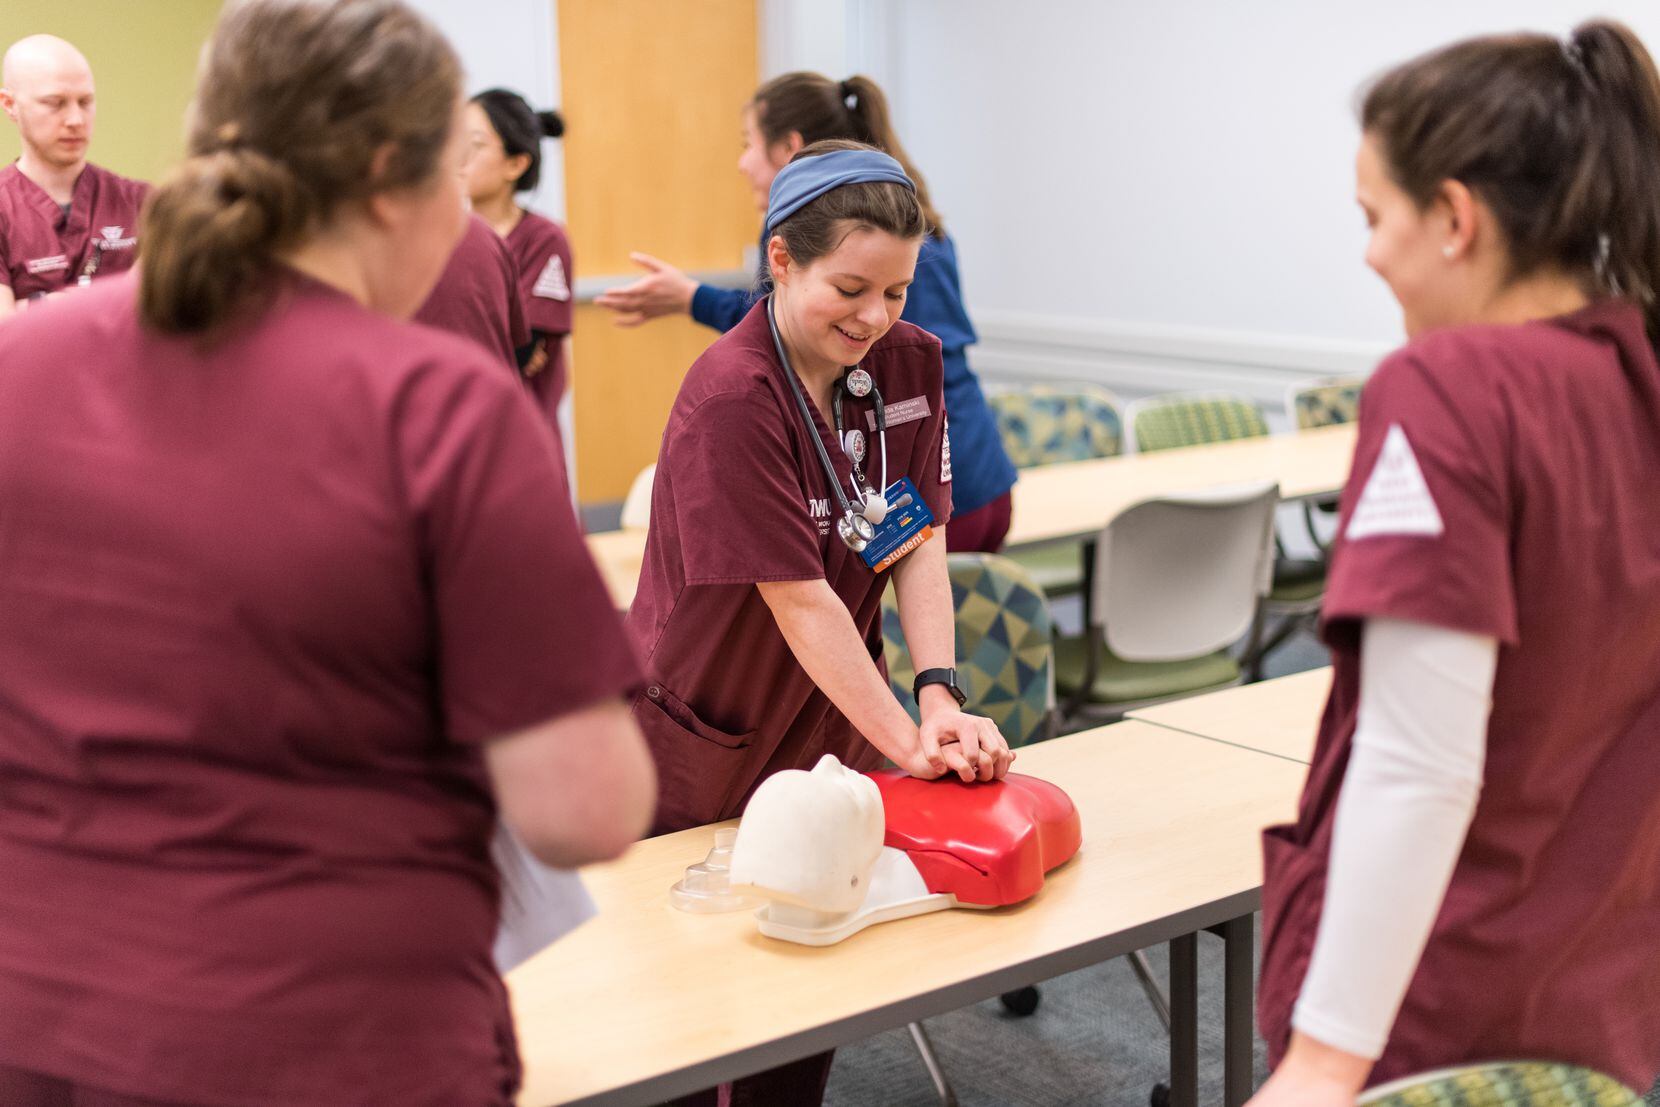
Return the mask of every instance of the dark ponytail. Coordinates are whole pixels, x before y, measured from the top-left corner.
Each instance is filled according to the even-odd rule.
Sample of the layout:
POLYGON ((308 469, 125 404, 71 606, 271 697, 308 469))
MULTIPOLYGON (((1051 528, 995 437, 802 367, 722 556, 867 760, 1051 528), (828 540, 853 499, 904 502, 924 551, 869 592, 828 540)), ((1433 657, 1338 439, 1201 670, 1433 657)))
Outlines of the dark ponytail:
POLYGON ((1651 338, 1660 338, 1660 114, 1660 82, 1651 56, 1632 32, 1618 23, 1598 20, 1581 24, 1566 41, 1535 34, 1484 37, 1457 43, 1405 63, 1381 76, 1362 97, 1361 127, 1378 141, 1393 179, 1421 206, 1429 205, 1445 180, 1457 180, 1471 189, 1493 213, 1504 236, 1514 279, 1551 267, 1577 278, 1591 295, 1621 295, 1643 308, 1651 338))
POLYGON ((751 100, 761 134, 769 145, 787 139, 792 132, 800 135, 805 146, 826 140, 847 140, 872 146, 897 159, 917 188, 916 195, 933 236, 944 237, 943 221, 932 203, 925 183, 899 141, 893 127, 886 97, 872 79, 858 74, 838 83, 818 73, 792 72, 773 79, 761 86, 751 100))
POLYGON ((514 182, 514 192, 530 191, 536 188, 540 178, 542 138, 561 138, 565 129, 563 118, 557 111, 534 111, 522 96, 509 90, 494 88, 476 94, 472 99, 485 113, 501 141, 507 157, 524 155, 529 157, 527 168, 514 182))
POLYGON ((449 44, 429 23, 397 0, 342 0, 326 5, 307 0, 241 0, 223 13, 204 52, 197 91, 190 112, 186 161, 151 194, 142 216, 139 303, 144 323, 164 333, 200 333, 212 330, 255 301, 278 256, 320 229, 342 205, 388 190, 418 186, 432 179, 450 132, 461 69, 449 44), (390 149, 384 165, 375 164, 390 149))

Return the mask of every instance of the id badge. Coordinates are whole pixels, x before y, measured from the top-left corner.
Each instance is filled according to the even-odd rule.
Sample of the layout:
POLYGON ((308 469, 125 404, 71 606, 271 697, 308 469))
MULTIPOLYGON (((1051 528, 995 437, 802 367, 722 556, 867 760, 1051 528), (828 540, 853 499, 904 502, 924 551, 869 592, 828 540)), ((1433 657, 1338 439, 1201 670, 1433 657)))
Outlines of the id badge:
POLYGON ((875 527, 875 536, 860 556, 874 572, 883 572, 932 537, 933 515, 913 483, 907 478, 901 477, 886 490, 885 496, 890 506, 884 521, 875 527))

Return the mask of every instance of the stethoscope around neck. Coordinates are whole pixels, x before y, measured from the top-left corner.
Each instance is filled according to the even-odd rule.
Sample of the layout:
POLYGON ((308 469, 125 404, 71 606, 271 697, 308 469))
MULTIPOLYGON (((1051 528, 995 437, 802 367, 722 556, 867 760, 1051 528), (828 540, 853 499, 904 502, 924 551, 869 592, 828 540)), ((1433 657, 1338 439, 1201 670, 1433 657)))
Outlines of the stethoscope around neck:
POLYGON ((782 342, 774 313, 773 298, 770 294, 765 301, 772 340, 808 435, 812 441, 829 484, 835 495, 842 513, 837 522, 838 535, 846 546, 855 553, 861 553, 875 537, 875 529, 887 516, 889 505, 883 493, 888 481, 888 462, 885 437, 886 415, 881 393, 867 371, 852 366, 834 385, 832 402, 834 429, 838 445, 846 442, 842 413, 844 393, 860 398, 868 395, 873 398, 875 426, 882 458, 882 488, 861 487, 862 472, 859 460, 853 457, 853 488, 856 501, 849 498, 813 421, 807 398, 782 342))

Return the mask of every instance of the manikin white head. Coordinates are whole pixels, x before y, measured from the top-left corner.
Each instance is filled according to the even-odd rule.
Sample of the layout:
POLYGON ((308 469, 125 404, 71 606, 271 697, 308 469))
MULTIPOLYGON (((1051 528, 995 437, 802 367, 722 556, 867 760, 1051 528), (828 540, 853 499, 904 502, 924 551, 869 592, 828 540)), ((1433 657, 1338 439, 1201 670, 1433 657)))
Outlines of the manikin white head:
POLYGON ((824 755, 811 771, 787 770, 770 776, 757 790, 745 811, 734 847, 730 874, 732 887, 751 889, 768 899, 828 913, 846 913, 860 908, 868 893, 871 873, 882 850, 885 829, 884 810, 879 789, 869 777, 844 767, 833 755, 824 755))

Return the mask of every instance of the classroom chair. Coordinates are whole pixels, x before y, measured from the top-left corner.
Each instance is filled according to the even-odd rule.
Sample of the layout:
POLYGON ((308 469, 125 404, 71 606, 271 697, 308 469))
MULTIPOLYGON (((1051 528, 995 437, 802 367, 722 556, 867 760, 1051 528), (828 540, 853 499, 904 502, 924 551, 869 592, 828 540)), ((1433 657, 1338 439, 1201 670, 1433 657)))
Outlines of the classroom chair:
MULTIPOLYGON (((1264 637, 1250 663, 1250 680, 1260 679, 1262 660, 1300 630, 1315 630, 1323 596, 1325 565, 1318 576, 1306 568, 1299 577, 1281 583, 1277 575, 1275 592, 1270 596, 1270 613, 1279 617, 1274 629, 1264 637)), ((1359 403, 1365 377, 1332 377, 1288 388, 1286 406, 1300 431, 1353 422, 1358 419, 1359 403)), ((1339 499, 1335 495, 1302 501, 1304 526, 1310 539, 1321 553, 1323 565, 1329 557, 1330 535, 1336 531, 1339 499)))
MULTIPOLYGON (((1122 420, 1117 398, 1105 388, 1082 384, 1066 387, 1040 385, 988 395, 1005 450, 1018 468, 1115 456, 1122 452, 1122 420)), ((1034 577, 1044 594, 1054 599, 1082 591, 1086 553, 1083 543, 1062 543, 1008 553, 1034 577)))
POLYGON ((1358 1100, 1359 1107, 1642 1107, 1642 1097, 1606 1075, 1573 1065, 1547 1062, 1511 1061, 1458 1067, 1411 1077, 1372 1089, 1358 1100))
POLYGON ((1128 508, 1107 523, 1098 541, 1091 592, 1086 598, 1086 629, 1080 637, 1060 639, 1056 645, 1056 672, 1066 717, 1116 718, 1134 708, 1242 683, 1243 671, 1227 647, 1260 631, 1260 604, 1269 589, 1278 486, 1271 482, 1255 482, 1148 500, 1128 508))
POLYGON ((1297 430, 1306 430, 1354 422, 1358 420, 1360 398, 1366 378, 1359 376, 1340 376, 1324 378, 1305 384, 1292 386, 1287 390, 1286 409, 1292 416, 1297 430))
POLYGON ((645 467, 632 482, 622 507, 620 522, 620 528, 627 530, 644 530, 649 527, 651 503, 656 467, 654 463, 645 467))
MULTIPOLYGON (((1227 393, 1171 393, 1134 400, 1125 413, 1131 429, 1131 440, 1136 453, 1193 446, 1269 435, 1269 428, 1259 408, 1247 398, 1227 393)), ((1272 586, 1263 608, 1263 618, 1274 622, 1274 631, 1258 641, 1252 654, 1244 659, 1248 682, 1261 679, 1265 658, 1301 628, 1311 627, 1318 617, 1325 587, 1327 567, 1324 555, 1314 559, 1295 559, 1287 557, 1276 533, 1272 586)))
MULTIPOLYGON (((1292 414, 1297 431, 1303 431, 1356 422, 1358 418, 1360 397, 1365 381, 1365 377, 1349 376, 1324 378, 1308 384, 1291 386, 1287 391, 1286 410, 1292 414)), ((1304 515, 1309 535, 1323 554, 1328 552, 1329 540, 1325 535, 1335 527, 1338 499, 1335 495, 1319 499, 1304 501, 1304 515)))
POLYGON ((1136 399, 1126 409, 1125 418, 1130 428, 1130 443, 1134 452, 1143 453, 1269 435, 1269 429, 1260 409, 1248 399, 1228 393, 1170 393, 1136 399))
MULTIPOLYGON (((960 686, 968 698, 964 710, 993 719, 1013 748, 1053 736, 1055 688, 1052 654, 1053 623, 1047 601, 1031 575, 1009 557, 975 553, 955 553, 948 556, 956 626, 956 664, 960 686)), ((903 638, 894 590, 889 588, 882 597, 884 651, 892 692, 916 721, 919 717, 912 693, 915 671, 903 638)))

